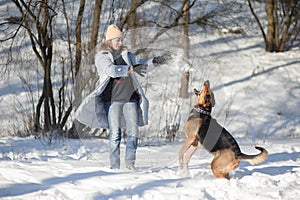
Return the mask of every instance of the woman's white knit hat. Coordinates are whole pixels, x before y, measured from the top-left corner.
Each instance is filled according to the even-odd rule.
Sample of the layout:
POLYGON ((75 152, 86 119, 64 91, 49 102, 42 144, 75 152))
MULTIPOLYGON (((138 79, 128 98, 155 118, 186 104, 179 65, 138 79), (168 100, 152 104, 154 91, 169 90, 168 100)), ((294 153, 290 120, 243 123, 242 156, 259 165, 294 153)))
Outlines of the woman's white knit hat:
POLYGON ((122 37, 122 33, 118 27, 114 24, 112 24, 108 26, 106 33, 106 41, 121 37, 122 37))

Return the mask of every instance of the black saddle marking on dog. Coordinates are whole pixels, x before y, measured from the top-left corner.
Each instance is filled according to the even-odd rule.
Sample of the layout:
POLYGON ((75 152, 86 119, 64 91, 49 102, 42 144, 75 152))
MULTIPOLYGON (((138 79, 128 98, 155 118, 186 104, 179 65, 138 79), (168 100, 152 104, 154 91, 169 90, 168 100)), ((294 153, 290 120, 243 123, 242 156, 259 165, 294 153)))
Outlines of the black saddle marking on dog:
POLYGON ((219 150, 226 149, 230 149, 235 153, 236 157, 240 156, 241 155, 241 151, 238 144, 231 134, 223 127, 218 123, 216 119, 209 117, 204 120, 199 129, 198 133, 199 139, 200 137, 200 142, 204 147, 206 149, 210 152, 215 152, 219 150))

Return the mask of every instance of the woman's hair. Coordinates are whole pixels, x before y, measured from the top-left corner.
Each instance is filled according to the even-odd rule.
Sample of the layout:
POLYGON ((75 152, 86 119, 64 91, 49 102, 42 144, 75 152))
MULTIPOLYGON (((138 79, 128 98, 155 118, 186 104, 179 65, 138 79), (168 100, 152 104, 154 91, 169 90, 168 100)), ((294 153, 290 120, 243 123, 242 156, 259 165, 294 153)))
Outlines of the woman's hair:
POLYGON ((112 45, 112 43, 110 39, 109 41, 105 41, 100 44, 97 48, 97 51, 107 50, 111 52, 113 50, 112 45))
MULTIPOLYGON (((106 41, 102 42, 99 46, 98 44, 97 51, 99 51, 106 50, 112 52, 113 50, 112 45, 112 41, 110 40, 108 41, 106 41)), ((122 46, 121 50, 122 49, 123 50, 127 50, 127 47, 126 46, 122 46)))

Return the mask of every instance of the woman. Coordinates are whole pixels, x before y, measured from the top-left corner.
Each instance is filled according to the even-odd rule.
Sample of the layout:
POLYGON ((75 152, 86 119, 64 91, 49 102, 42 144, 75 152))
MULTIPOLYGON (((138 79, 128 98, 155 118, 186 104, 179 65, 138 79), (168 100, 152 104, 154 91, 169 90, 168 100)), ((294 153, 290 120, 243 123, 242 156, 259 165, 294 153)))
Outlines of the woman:
POLYGON ((136 73, 142 76, 147 72, 160 64, 166 64, 166 59, 162 56, 156 57, 150 60, 146 61, 138 58, 138 56, 128 51, 123 45, 123 40, 122 33, 116 25, 113 24, 107 27, 105 42, 100 45, 100 48, 95 57, 95 63, 99 77, 100 83, 94 91, 84 99, 82 103, 77 110, 75 114, 75 118, 82 123, 89 126, 97 128, 110 128, 110 164, 112 169, 120 169, 120 153, 121 129, 125 127, 127 136, 126 141, 126 145, 125 164, 128 169, 134 169, 138 139, 138 126, 145 126, 148 122, 148 111, 149 103, 136 77, 136 73))

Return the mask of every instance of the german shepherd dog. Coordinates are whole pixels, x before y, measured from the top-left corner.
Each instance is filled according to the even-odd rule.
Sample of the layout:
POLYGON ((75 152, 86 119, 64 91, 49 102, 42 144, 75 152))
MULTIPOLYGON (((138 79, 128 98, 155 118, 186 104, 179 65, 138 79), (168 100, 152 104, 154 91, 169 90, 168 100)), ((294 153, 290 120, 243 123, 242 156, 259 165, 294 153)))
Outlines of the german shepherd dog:
POLYGON ((198 147, 203 147, 211 153, 213 154, 214 158, 211 164, 211 169, 215 177, 220 178, 225 178, 229 179, 229 172, 235 169, 239 166, 240 161, 244 161, 248 162, 252 165, 260 163, 267 159, 268 153, 263 147, 254 147, 262 152, 256 155, 248 155, 241 152, 238 144, 231 134, 214 119, 211 115, 212 108, 215 104, 214 94, 210 87, 209 81, 205 81, 201 92, 194 88, 194 92, 197 97, 197 101, 190 113, 187 121, 185 125, 185 129, 186 139, 179 153, 179 162, 181 169, 187 170, 189 161, 191 157, 198 147), (185 160, 183 162, 183 157, 186 150, 185 160))

